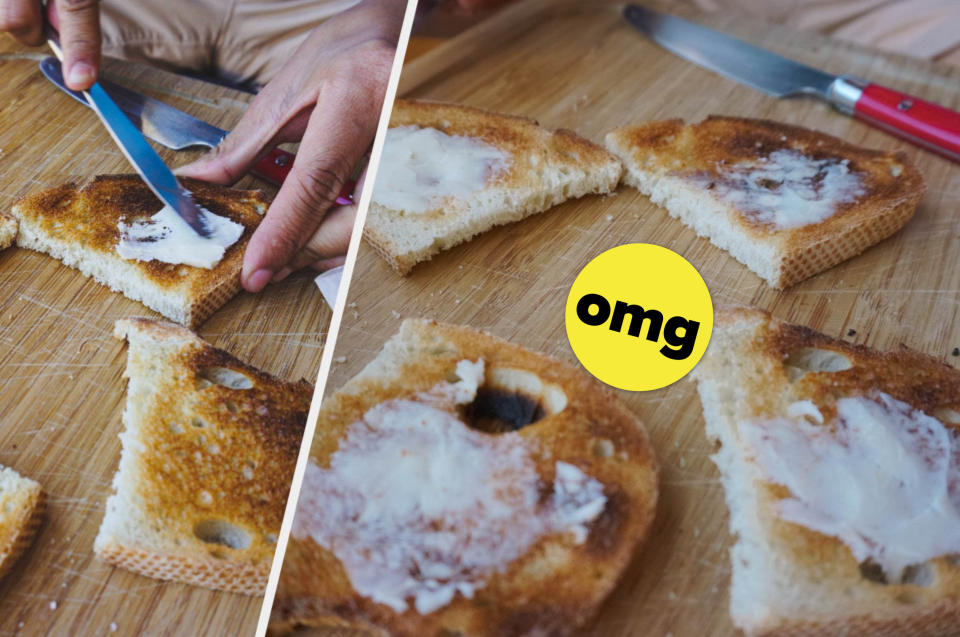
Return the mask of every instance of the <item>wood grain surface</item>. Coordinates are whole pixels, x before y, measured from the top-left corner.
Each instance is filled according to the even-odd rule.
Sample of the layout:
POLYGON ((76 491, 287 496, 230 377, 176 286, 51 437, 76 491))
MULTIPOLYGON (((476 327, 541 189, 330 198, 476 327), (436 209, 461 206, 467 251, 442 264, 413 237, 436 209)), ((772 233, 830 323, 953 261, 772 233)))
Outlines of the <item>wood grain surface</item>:
MULTIPOLYGON (((849 340, 885 349, 903 343, 955 365, 951 351, 960 344, 960 167, 853 120, 810 98, 777 100, 689 64, 650 43, 620 19, 620 3, 530 0, 512 7, 406 66, 401 82, 401 95, 452 101, 535 118, 550 128, 566 127, 600 143, 608 130, 629 123, 676 117, 697 121, 709 114, 761 117, 816 128, 868 147, 905 150, 927 178, 928 194, 914 219, 902 231, 863 254, 782 293, 768 287, 756 275, 627 186, 609 197, 585 197, 524 221, 495 229, 416 268, 408 278, 398 277, 365 243, 361 249, 338 342, 327 392, 334 391, 371 359, 404 317, 427 317, 481 328, 519 344, 574 362, 562 325, 565 298, 576 274, 594 255, 627 242, 649 242, 669 247, 689 259, 706 279, 716 304, 752 304, 768 309, 778 317, 842 337, 855 330, 849 340)), ((693 384, 685 379, 666 389, 645 393, 620 392, 623 400, 645 420, 663 467, 660 504, 652 534, 588 633, 599 636, 654 635, 692 636, 734 634, 727 612, 729 575, 727 512, 693 384)), ((855 74, 960 109, 960 70, 845 44, 811 33, 753 23, 730 16, 683 15, 830 72, 855 74)))
MULTIPOLYGON (((41 634, 196 635, 253 634, 261 599, 146 579, 94 559, 92 547, 120 455, 121 412, 125 399, 125 345, 111 336, 114 320, 135 315, 162 318, 147 308, 111 291, 45 255, 12 247, 0 253, 0 462, 41 483, 51 498, 48 517, 35 544, 0 583, 0 634, 41 634)), ((93 112, 63 94, 42 76, 37 65, 43 54, 16 48, 8 38, 0 38, 0 209, 8 209, 19 196, 75 178, 86 179, 100 173, 133 172, 93 112)), ((281 378, 315 380, 330 313, 309 275, 297 275, 256 295, 241 293, 197 330, 207 341, 281 378)), ((108 65, 114 79, 227 129, 233 126, 243 112, 250 95, 141 67, 115 63, 108 65)), ((170 166, 185 163, 201 151, 163 152, 170 166)), ((242 187, 265 187, 263 183, 247 178, 242 187)))

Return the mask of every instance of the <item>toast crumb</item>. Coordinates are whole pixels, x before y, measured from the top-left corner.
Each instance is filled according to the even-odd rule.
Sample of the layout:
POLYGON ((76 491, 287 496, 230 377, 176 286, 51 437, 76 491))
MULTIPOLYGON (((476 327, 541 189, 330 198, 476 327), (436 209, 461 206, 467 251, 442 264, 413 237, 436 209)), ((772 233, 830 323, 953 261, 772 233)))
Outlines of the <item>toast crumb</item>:
POLYGON ((21 476, 11 468, 0 466, 0 577, 8 573, 18 558, 32 543, 38 532, 46 510, 46 496, 39 483, 21 476))

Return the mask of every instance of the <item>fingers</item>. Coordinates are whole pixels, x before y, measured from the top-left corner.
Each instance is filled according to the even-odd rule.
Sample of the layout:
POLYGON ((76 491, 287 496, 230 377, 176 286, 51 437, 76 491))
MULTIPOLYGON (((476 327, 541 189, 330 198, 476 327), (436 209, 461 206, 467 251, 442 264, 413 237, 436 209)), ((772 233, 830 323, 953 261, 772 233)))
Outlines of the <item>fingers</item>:
POLYGON ((270 82, 256 97, 231 133, 211 151, 192 163, 176 169, 176 174, 214 183, 229 185, 235 183, 273 149, 277 144, 290 141, 298 141, 306 129, 315 95, 301 90, 300 82, 270 82))
POLYGON ((358 163, 373 137, 384 93, 379 87, 356 85, 354 77, 335 78, 324 81, 292 169, 260 226, 252 237, 245 254, 242 278, 245 287, 251 291, 259 291, 265 283, 284 270, 311 263, 291 262, 317 230, 353 167, 358 163))
POLYGON ((100 59, 101 39, 98 0, 56 0, 55 6, 61 46, 64 56, 64 76, 67 86, 74 90, 86 90, 96 81, 100 59))
POLYGON ((18 41, 26 45, 35 46, 41 45, 44 41, 42 31, 43 27, 42 10, 40 0, 0 0, 0 31, 7 32, 18 41))
POLYGON ((316 268, 320 266, 334 267, 331 263, 340 265, 348 249, 356 215, 356 206, 350 206, 333 208, 325 217, 310 239, 293 258, 288 262, 287 266, 278 271, 272 278, 274 282, 282 280, 292 272, 308 266, 316 268))

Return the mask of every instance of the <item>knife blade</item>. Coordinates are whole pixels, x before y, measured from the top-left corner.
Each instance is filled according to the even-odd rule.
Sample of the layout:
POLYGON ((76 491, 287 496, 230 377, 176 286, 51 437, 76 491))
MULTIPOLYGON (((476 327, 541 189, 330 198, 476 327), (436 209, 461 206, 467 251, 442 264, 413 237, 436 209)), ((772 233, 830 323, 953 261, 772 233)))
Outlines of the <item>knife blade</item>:
MULTIPOLYGON (((102 78, 98 82, 118 106, 144 135, 169 149, 180 150, 197 146, 213 148, 227 135, 228 131, 221 129, 162 102, 102 78)), ((79 102, 88 105, 82 93, 68 88, 63 77, 61 64, 57 58, 48 56, 40 62, 41 72, 52 82, 62 90, 79 102)))
POLYGON ((624 18, 640 32, 676 55, 707 69, 778 98, 800 95, 813 95, 830 103, 840 111, 944 156, 954 161, 960 161, 960 113, 910 95, 874 84, 855 76, 829 74, 695 23, 637 5, 627 5, 624 9, 624 18))
MULTIPOLYGON (((132 122, 147 137, 170 149, 179 150, 197 146, 214 148, 229 132, 186 113, 161 101, 102 78, 98 81, 132 122)), ((276 148, 256 164, 251 170, 252 175, 278 185, 282 184, 292 168, 295 157, 293 153, 276 148)), ((66 86, 59 60, 53 57, 46 57, 40 63, 41 72, 56 86, 82 104, 90 106, 81 92, 71 90, 66 86)), ((353 205, 352 194, 357 182, 349 180, 336 200, 337 205, 353 205)))
MULTIPOLYGON (((99 83, 96 82, 83 94, 89 104, 97 114, 121 150, 156 196, 165 204, 169 206, 201 237, 210 237, 210 231, 196 204, 188 191, 181 186, 171 171, 137 128, 110 97, 99 83)), ((59 38, 51 26, 47 28, 47 43, 62 62, 63 54, 59 44, 59 38)))

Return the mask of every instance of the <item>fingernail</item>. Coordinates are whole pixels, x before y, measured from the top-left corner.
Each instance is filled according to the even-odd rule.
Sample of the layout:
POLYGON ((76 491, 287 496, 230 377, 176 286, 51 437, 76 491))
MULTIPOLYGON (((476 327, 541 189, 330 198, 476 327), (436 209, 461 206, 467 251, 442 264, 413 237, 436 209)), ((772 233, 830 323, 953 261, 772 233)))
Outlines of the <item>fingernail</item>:
POLYGON ((274 273, 267 269, 261 269, 256 271, 247 278, 245 287, 250 291, 257 292, 261 291, 271 280, 274 273))
POLYGON ((90 64, 83 62, 76 62, 70 68, 67 77, 68 84, 79 86, 89 87, 95 80, 95 73, 93 68, 90 64))

